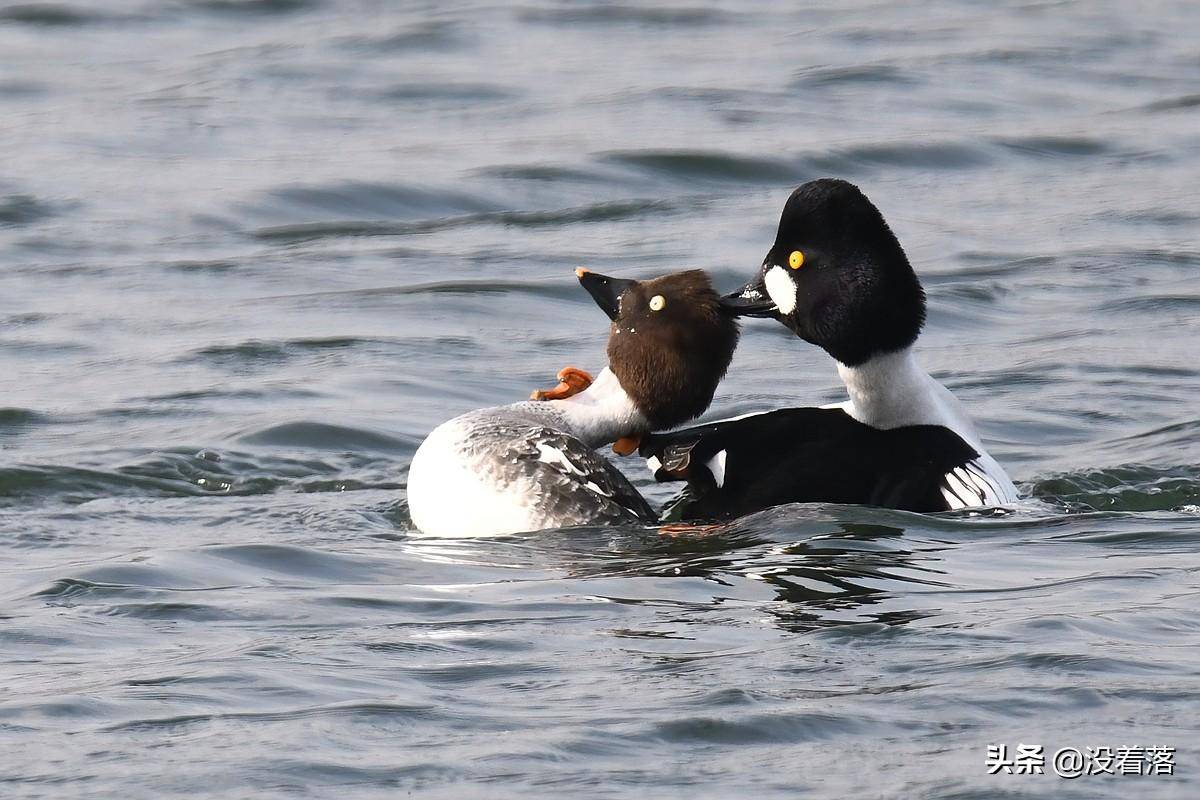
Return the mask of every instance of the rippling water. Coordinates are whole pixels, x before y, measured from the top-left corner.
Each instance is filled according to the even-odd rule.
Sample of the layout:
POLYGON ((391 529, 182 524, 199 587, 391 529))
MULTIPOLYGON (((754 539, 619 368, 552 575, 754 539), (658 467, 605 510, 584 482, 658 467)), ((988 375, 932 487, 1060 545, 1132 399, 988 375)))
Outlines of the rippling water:
MULTIPOLYGON (((1199 8, 1193 3, 876 3, 660 5, 634 3, 392 4, 367 0, 114 0, 105 4, 0 4, 0 686, 0 796, 13 797, 517 796, 1059 798, 1197 797, 1200 765, 1200 481, 1199 8), (403 500, 407 464, 424 433, 451 414, 521 397, 567 363, 598 369, 607 323, 572 279, 576 264, 639 277, 698 265, 732 288, 762 260, 784 198, 797 182, 829 174, 855 180, 882 209, 916 264, 931 297, 922 360, 965 401, 1031 502, 1008 516, 923 515, 810 505, 765 511, 709 538, 615 529, 539 533, 488 541, 432 541, 414 537, 403 500), (1175 746, 1176 776, 987 775, 987 745, 1175 746)), ((709 417, 840 396, 832 364, 778 326, 752 322, 709 417)), ((655 502, 670 495, 632 470, 655 502)))

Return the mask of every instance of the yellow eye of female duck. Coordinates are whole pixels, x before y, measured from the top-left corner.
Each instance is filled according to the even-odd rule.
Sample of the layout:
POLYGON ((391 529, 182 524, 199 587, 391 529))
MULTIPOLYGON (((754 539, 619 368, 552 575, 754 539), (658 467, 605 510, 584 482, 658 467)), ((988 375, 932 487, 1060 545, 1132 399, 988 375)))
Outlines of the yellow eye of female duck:
POLYGON ((804 254, 798 250, 793 250, 789 256, 788 263, 791 269, 795 270, 800 268, 804 262, 804 254))
POLYGON ((665 306, 665 298, 661 295, 654 295, 649 302, 649 307, 653 312, 661 311, 665 306))

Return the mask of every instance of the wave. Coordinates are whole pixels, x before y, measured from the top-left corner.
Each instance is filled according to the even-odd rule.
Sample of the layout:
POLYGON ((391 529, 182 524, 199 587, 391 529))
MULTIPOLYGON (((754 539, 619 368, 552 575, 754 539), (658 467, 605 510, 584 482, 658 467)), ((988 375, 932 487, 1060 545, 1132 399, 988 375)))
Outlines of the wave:
POLYGON ((736 18, 725 12, 710 8, 681 6, 673 7, 611 3, 601 3, 592 5, 573 5, 558 7, 522 9, 519 13, 519 18, 524 21, 569 26, 581 24, 604 25, 629 25, 641 27, 670 28, 680 27, 689 28, 729 24, 736 18))
POLYGON ((867 143, 810 155, 805 159, 816 168, 833 173, 859 174, 863 168, 890 167, 912 169, 963 169, 977 167, 988 163, 993 159, 983 146, 956 142, 938 142, 912 141, 891 143, 867 143))
MULTIPOLYGON (((377 702, 344 702, 322 706, 309 706, 288 710, 260 712, 249 711, 239 712, 205 713, 133 719, 112 724, 105 728, 105 732, 124 731, 158 731, 183 727, 197 724, 208 726, 215 722, 226 720, 244 723, 263 722, 275 722, 326 717, 348 717, 358 720, 380 720, 395 716, 403 718, 439 719, 444 716, 437 705, 429 704, 408 704, 377 702)), ((351 774, 361 777, 362 771, 350 770, 351 774)), ((397 769, 400 774, 405 769, 397 769)))
POLYGON ((279 187, 268 192, 264 202, 246 208, 248 212, 261 215, 280 214, 287 216, 316 212, 350 218, 409 219, 435 214, 452 214, 475 213, 501 210, 499 206, 476 194, 424 186, 360 181, 345 181, 326 184, 298 184, 279 187))
POLYGON ((203 493, 203 487, 194 483, 164 476, 128 474, 121 471, 57 465, 25 465, 0 469, 0 504, 29 500, 35 498, 53 497, 70 504, 82 503, 99 497, 136 495, 147 496, 166 496, 195 495, 203 493))
POLYGON ((658 175, 663 175, 691 181, 697 180, 724 181, 744 183, 781 183, 798 181, 810 176, 800 164, 784 160, 737 155, 719 151, 703 150, 629 150, 600 153, 594 157, 601 163, 615 164, 658 175))
POLYGON ((503 165, 482 167, 475 173, 482 176, 504 180, 526 181, 536 183, 589 184, 622 184, 615 175, 587 169, 549 164, 523 164, 503 165))
POLYGON ((318 337, 283 340, 249 340, 233 344, 209 345, 193 351, 182 360, 186 361, 199 360, 217 362, 234 361, 284 361, 296 355, 308 352, 331 350, 342 350, 372 344, 388 343, 393 344, 401 340, 375 339, 348 337, 318 337))
POLYGON ((290 14, 319 7, 322 3, 317 0, 184 0, 187 6, 201 10, 242 15, 269 15, 290 14))
POLYGON ((1157 113, 1192 109, 1200 106, 1200 94, 1188 94, 1155 101, 1142 106, 1137 110, 1157 113))
MULTIPOLYGON (((310 399, 324 396, 320 391, 302 387, 274 386, 259 389, 251 388, 241 388, 237 389, 214 386, 199 389, 175 391, 157 395, 150 395, 134 398, 132 402, 140 402, 152 407, 170 404, 209 400, 219 402, 257 400, 310 399)), ((128 412, 124 407, 116 411, 123 415, 128 412)))
POLYGON ((183 260, 166 262, 162 265, 165 269, 182 273, 206 273, 214 275, 222 275, 234 272, 242 266, 239 262, 228 259, 209 259, 207 260, 183 260))
POLYGON ((12 407, 0 407, 0 434, 16 431, 51 421, 51 417, 31 409, 12 407))
POLYGON ((368 34, 342 37, 335 41, 337 46, 344 50, 357 51, 368 50, 380 53, 433 52, 450 51, 460 49, 469 43, 473 38, 464 34, 460 25, 450 20, 429 20, 406 26, 388 33, 368 34))
MULTIPOLYGON (((443 356, 472 354, 478 350, 479 342, 468 337, 448 336, 369 337, 349 336, 312 337, 272 340, 256 339, 209 345, 179 355, 173 360, 178 364, 199 364, 236 375, 254 375, 297 363, 317 367, 332 364, 345 364, 347 359, 385 358, 398 361, 426 356, 432 349, 443 356)), ((567 299, 577 299, 578 295, 565 287, 516 282, 461 281, 301 295, 292 295, 274 299, 329 305, 329 299, 378 297, 429 294, 489 294, 517 292, 567 299)), ((259 389, 213 386, 140 398, 146 404, 201 400, 246 400, 261 399, 276 402, 283 398, 318 398, 326 395, 306 386, 273 385, 259 389)), ((123 407, 112 413, 129 413, 123 407)))
POLYGON ((92 23, 105 18, 101 15, 82 7, 59 3, 26 3, 0 8, 0 21, 4 21, 44 27, 76 27, 92 23))
POLYGON ((880 735, 880 720, 861 720, 844 713, 797 712, 793 713, 770 713, 740 714, 736 719, 699 715, 684 716, 678 719, 655 723, 646 737, 691 745, 713 745, 796 744, 805 742, 822 741, 841 736, 870 732, 874 735, 880 735))
POLYGON ((1040 157, 1083 157, 1109 154, 1114 150, 1109 144, 1093 138, 1080 136, 1024 136, 1026 137, 1000 138, 993 140, 997 145, 1019 154, 1040 157))
POLYGON ((1200 294, 1177 294, 1173 295, 1159 294, 1110 301, 1100 304, 1098 310, 1106 312, 1135 313, 1140 316, 1153 313, 1172 312, 1184 313, 1193 315, 1200 311, 1200 294))
POLYGON ((920 82, 914 74, 895 66, 883 64, 865 64, 839 67, 829 66, 809 67, 797 72, 790 85, 794 89, 819 89, 830 88, 839 89, 845 86, 870 85, 912 86, 920 82))
POLYGON ((542 211, 494 211, 406 222, 368 221, 312 222, 265 227, 254 230, 251 234, 255 239, 292 243, 329 238, 410 236, 476 225, 495 225, 519 228, 556 227, 566 225, 620 221, 654 214, 675 213, 681 208, 678 202, 634 199, 600 202, 577 207, 542 211))
POLYGON ((384 100, 405 103, 411 103, 423 101, 442 101, 473 104, 513 100, 519 93, 512 89, 496 84, 456 82, 426 82, 407 82, 371 92, 371 96, 384 100))
POLYGON ((40 81, 23 79, 0 79, 0 98, 29 98, 47 94, 49 90, 48 84, 40 81))
MULTIPOLYGON (((1028 489, 1034 497, 1068 505, 1079 510, 1134 512, 1173 511, 1200 504, 1200 464, 1171 467, 1155 467, 1139 464, 1096 469, 1050 477, 1036 481, 1028 489)), ((1166 430, 1173 432, 1184 430, 1193 438, 1200 430, 1200 421, 1192 421, 1137 436, 1154 436, 1166 430)))
POLYGON ((247 452, 234 449, 173 450, 147 453, 128 463, 105 467, 46 464, 21 464, 0 469, 0 507, 50 500, 75 505, 106 497, 186 497, 263 495, 286 491, 313 493, 364 490, 396 490, 403 485, 396 480, 404 471, 396 457, 410 457, 418 443, 415 439, 368 430, 313 422, 282 423, 235 436, 234 441, 244 445, 314 451, 310 456, 299 457, 268 452, 247 452))
POLYGON ((29 225, 51 217, 57 213, 54 207, 30 195, 20 194, 15 194, 0 198, 0 227, 29 225))
POLYGON ((277 447, 297 447, 314 450, 323 450, 412 454, 419 443, 409 438, 389 435, 368 430, 311 421, 297 421, 277 424, 240 435, 236 440, 245 444, 267 445, 277 447))

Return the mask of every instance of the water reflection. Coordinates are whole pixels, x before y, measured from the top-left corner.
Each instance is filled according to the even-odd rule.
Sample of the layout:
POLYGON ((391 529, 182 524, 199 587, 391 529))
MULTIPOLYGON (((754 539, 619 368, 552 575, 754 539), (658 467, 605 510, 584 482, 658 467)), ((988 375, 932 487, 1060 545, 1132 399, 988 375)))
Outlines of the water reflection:
MULTIPOLYGON (((751 530, 729 537, 703 537, 707 551, 723 540, 732 546, 723 557, 711 552, 693 558, 684 554, 681 563, 658 572, 703 577, 732 588, 740 581, 753 580, 771 588, 774 600, 762 606, 781 626, 794 631, 856 623, 869 619, 891 625, 900 625, 932 615, 929 611, 883 609, 871 614, 863 609, 891 601, 913 585, 948 586, 936 577, 946 573, 936 565, 941 560, 934 554, 944 546, 918 547, 905 537, 905 528, 877 523, 830 521, 826 532, 812 534, 799 541, 779 541, 779 533, 770 538, 752 530, 770 520, 750 520, 751 530)), ((774 519, 786 518, 789 508, 769 512, 774 519)), ((677 552, 683 549, 678 539, 668 548, 677 552)))
POLYGON ((485 540, 409 540, 405 545, 418 551, 422 559, 463 566, 503 566, 510 569, 542 569, 612 602, 680 605, 702 611, 728 604, 751 604, 767 612, 776 623, 794 632, 871 621, 898 626, 933 615, 937 610, 903 607, 918 601, 906 596, 918 587, 951 588, 942 554, 954 543, 913 536, 903 525, 864 521, 863 516, 886 516, 892 522, 897 515, 873 510, 793 506, 773 509, 716 529, 697 528, 691 533, 676 529, 666 536, 657 528, 587 528, 542 532, 485 540))

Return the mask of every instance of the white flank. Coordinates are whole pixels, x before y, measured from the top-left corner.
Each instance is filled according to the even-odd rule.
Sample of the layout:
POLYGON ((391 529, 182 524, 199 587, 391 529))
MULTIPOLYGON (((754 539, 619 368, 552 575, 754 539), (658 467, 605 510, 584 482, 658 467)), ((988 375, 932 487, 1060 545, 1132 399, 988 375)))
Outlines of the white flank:
POLYGON ((450 537, 496 536, 532 530, 542 527, 525 500, 493 485, 463 460, 456 445, 462 434, 454 419, 435 429, 420 446, 410 466, 407 490, 409 509, 414 525, 426 536, 450 537))

